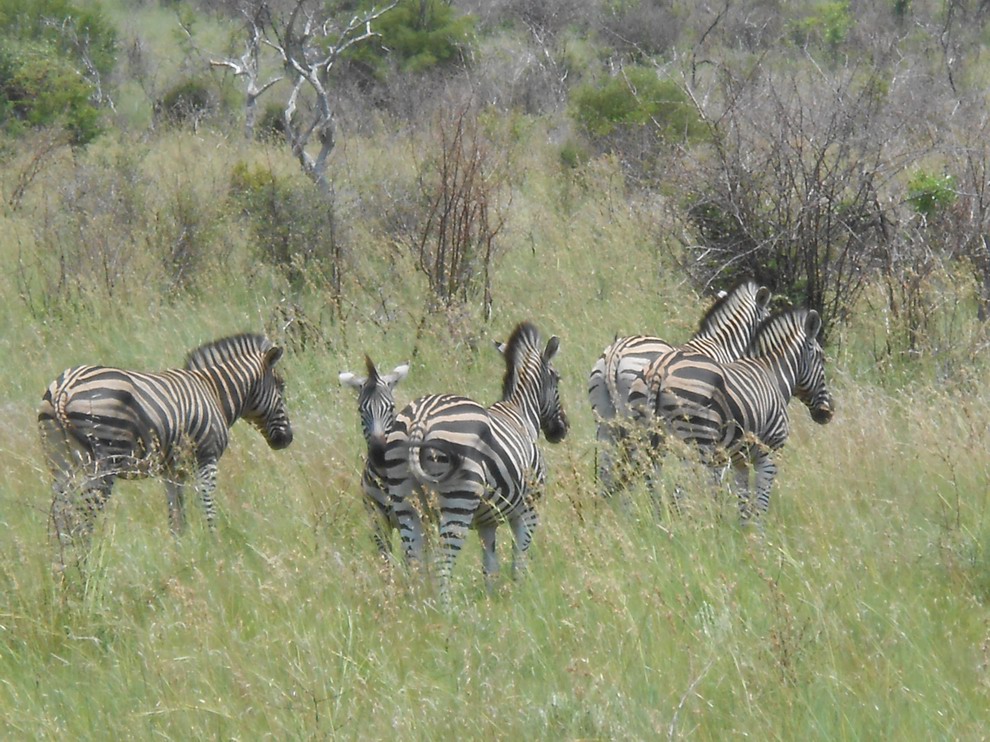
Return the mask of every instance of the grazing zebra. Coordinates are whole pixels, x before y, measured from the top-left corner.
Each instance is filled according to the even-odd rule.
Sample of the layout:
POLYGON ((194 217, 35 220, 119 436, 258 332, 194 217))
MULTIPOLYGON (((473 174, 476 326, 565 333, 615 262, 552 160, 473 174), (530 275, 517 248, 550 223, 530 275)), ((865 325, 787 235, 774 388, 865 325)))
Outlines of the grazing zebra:
POLYGON ((367 376, 360 377, 350 372, 339 373, 340 384, 354 388, 358 395, 358 408, 362 429, 368 450, 361 482, 365 506, 372 518, 374 539, 383 558, 388 558, 391 552, 391 530, 397 527, 385 485, 385 467, 384 456, 386 439, 395 419, 395 403, 393 392, 398 383, 408 375, 409 363, 399 365, 390 374, 380 375, 369 356, 365 356, 367 376))
POLYGON ((664 374, 654 377, 648 402, 655 413, 678 438, 698 445, 712 466, 719 451, 728 454, 736 474, 736 487, 743 521, 767 513, 771 489, 777 469, 770 455, 785 444, 788 434, 788 401, 795 395, 808 407, 814 422, 827 424, 833 416, 832 398, 826 386, 824 355, 817 336, 821 328, 821 319, 817 311, 801 309, 777 314, 765 321, 758 331, 747 356, 731 363, 720 363, 696 352, 682 351, 672 353, 666 364, 664 374), (749 465, 755 470, 755 509, 749 486, 749 465))
POLYGON ((204 345, 189 354, 184 369, 147 373, 90 365, 67 369, 48 386, 37 414, 43 444, 54 479, 53 517, 58 536, 88 535, 97 512, 103 507, 117 478, 165 477, 171 530, 178 535, 185 525, 183 502, 185 481, 192 475, 211 530, 215 529, 215 508, 211 493, 215 490, 218 461, 228 444, 230 427, 241 416, 257 428, 272 449, 286 448, 294 438, 283 402, 283 382, 274 367, 284 351, 262 335, 242 334, 204 345), (81 490, 84 522, 71 522, 70 488, 81 490))
MULTIPOLYGON (((657 337, 638 335, 618 339, 605 349, 589 375, 589 399, 597 420, 598 462, 598 475, 602 496, 610 496, 621 486, 624 477, 612 469, 624 466, 633 455, 633 443, 628 438, 631 425, 643 422, 648 385, 643 381, 643 371, 659 357, 678 348, 657 337)), ((723 292, 702 318, 699 329, 693 338, 680 348, 702 352, 719 361, 728 362, 743 356, 758 326, 769 314, 770 291, 751 280, 744 280, 727 292, 723 292)))
POLYGON ((483 570, 488 581, 498 572, 495 538, 498 524, 508 521, 514 537, 513 576, 525 569, 525 557, 538 521, 535 503, 541 497, 545 479, 545 464, 537 443, 541 429, 550 443, 562 441, 569 427, 559 396, 559 376, 551 363, 559 348, 558 337, 551 337, 544 350, 538 330, 526 321, 517 326, 506 344, 500 346, 506 365, 501 400, 487 407, 465 397, 446 394, 426 396, 416 400, 399 413, 388 437, 386 452, 387 481, 407 562, 420 563, 423 557, 423 516, 438 519, 440 546, 437 573, 442 598, 446 599, 452 568, 470 527, 478 531, 483 549, 483 570))

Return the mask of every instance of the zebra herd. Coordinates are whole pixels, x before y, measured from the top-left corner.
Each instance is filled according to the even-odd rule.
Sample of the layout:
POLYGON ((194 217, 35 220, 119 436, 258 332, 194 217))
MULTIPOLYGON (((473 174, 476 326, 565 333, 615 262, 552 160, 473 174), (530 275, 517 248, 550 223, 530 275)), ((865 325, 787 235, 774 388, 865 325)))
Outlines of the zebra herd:
MULTIPOLYGON (((392 530, 399 530, 403 560, 412 565, 423 563, 428 522, 438 530, 436 570, 442 596, 469 529, 479 532, 486 581, 497 575, 496 527, 507 522, 513 534, 513 576, 525 569, 526 554, 539 520, 537 507, 545 485, 545 462, 538 443, 540 435, 553 444, 564 439, 569 429, 553 361, 561 344, 555 335, 544 345, 537 327, 522 321, 505 343, 497 344, 505 363, 501 399, 487 406, 463 396, 439 393, 418 398, 396 413, 394 390, 410 371, 406 363, 383 375, 366 355, 366 375, 341 372, 339 382, 354 389, 368 453, 360 482, 380 553, 390 557, 392 530)), ((589 376, 589 400, 598 422, 600 494, 611 495, 626 486, 630 461, 639 457, 650 462, 669 435, 694 444, 713 468, 726 455, 734 468, 742 520, 765 515, 776 469, 771 456, 788 438, 787 401, 797 395, 817 423, 828 423, 833 412, 818 335, 822 321, 815 310, 769 311, 770 291, 745 280, 717 300, 702 319, 697 335, 680 347, 653 336, 620 337, 605 349, 589 376), (749 467, 755 470, 755 498, 749 487, 749 467)), ((172 532, 184 529, 183 487, 191 477, 212 530, 215 523, 214 492, 218 461, 228 443, 229 429, 241 416, 255 426, 274 450, 289 446, 293 436, 283 400, 283 382, 275 367, 283 352, 264 336, 247 334, 222 339, 191 352, 183 369, 144 373, 100 366, 68 368, 47 387, 37 418, 53 482, 52 521, 60 538, 86 537, 118 478, 164 477, 172 532)))

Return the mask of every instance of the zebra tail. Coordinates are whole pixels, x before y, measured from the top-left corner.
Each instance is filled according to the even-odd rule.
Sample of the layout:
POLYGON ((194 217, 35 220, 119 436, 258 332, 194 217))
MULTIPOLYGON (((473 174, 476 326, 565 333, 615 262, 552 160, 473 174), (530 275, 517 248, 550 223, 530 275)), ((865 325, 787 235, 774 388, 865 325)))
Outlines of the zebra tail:
POLYGON ((448 480, 460 467, 462 463, 462 456, 450 450, 448 446, 439 441, 424 441, 423 432, 417 429, 410 433, 407 452, 410 471, 421 485, 436 486, 448 480), (430 458, 430 465, 431 471, 427 471, 424 458, 427 454, 430 458))
POLYGON ((60 379, 51 384, 43 397, 43 401, 51 410, 46 410, 43 406, 38 415, 38 423, 49 421, 65 436, 67 442, 70 437, 86 448, 90 447, 91 441, 72 421, 67 410, 71 397, 64 384, 59 383, 60 379))

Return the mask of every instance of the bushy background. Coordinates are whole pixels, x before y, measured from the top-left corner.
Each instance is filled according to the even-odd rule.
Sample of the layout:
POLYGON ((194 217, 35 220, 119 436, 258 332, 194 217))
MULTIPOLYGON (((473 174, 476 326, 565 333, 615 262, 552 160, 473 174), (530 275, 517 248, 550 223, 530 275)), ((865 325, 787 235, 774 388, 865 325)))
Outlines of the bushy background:
MULTIPOLYGON (((0 729, 5 737, 326 738, 695 738, 858 739, 981 738, 990 722, 987 328, 987 220, 986 11, 979 2, 607 2, 404 2, 381 17, 381 35, 342 52, 327 77, 336 135, 322 187, 291 150, 285 124, 288 79, 267 89, 252 137, 245 137, 245 80, 215 61, 241 58, 256 3, 210 2, 0 0, 0 221, 0 405, 0 729), (821 429, 796 405, 763 538, 740 532, 732 503, 712 496, 696 467, 669 461, 663 485, 686 490, 684 516, 657 513, 639 485, 619 502, 596 499, 594 422, 586 400, 587 372, 615 334, 646 332, 685 341, 714 294, 741 274, 757 275, 781 299, 821 309, 837 417, 821 429), (448 390, 494 401, 503 367, 492 346, 525 317, 561 339, 560 369, 572 433, 560 446, 546 446, 551 480, 526 579, 485 593, 474 536, 457 564, 451 611, 439 610, 429 587, 380 565, 359 498, 363 446, 352 392, 337 385, 340 370, 360 370, 366 352, 385 369, 412 362, 397 398, 448 390), (47 383, 65 367, 89 361, 148 370, 180 365, 188 349, 225 334, 263 330, 288 349, 283 364, 296 442, 278 454, 242 424, 220 464, 218 534, 211 538, 194 509, 184 537, 170 537, 161 482, 120 482, 84 563, 63 559, 48 538, 49 481, 38 447, 34 410, 47 383)), ((370 3, 309 3, 303 8, 344 25, 370 3)), ((295 2, 271 2, 265 28, 283 29, 295 2)), ((261 82, 284 73, 263 45, 261 82)), ((304 88, 297 117, 315 111, 312 91, 304 88)))

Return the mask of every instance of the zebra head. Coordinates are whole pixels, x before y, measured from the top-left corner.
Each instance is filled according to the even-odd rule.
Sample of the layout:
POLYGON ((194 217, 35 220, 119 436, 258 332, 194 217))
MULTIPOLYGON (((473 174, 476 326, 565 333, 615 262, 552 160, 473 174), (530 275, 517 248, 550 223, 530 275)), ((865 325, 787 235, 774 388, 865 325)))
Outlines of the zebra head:
POLYGON ((816 310, 808 310, 803 317, 803 341, 797 365, 796 395, 808 408, 812 418, 817 424, 826 424, 832 419, 833 408, 831 395, 826 386, 824 352, 817 338, 823 322, 816 310))
POLYGON ((283 449, 290 445, 293 439, 293 434, 284 402, 284 380, 274 367, 283 354, 283 348, 273 345, 265 351, 262 362, 262 374, 253 386, 252 392, 246 399, 243 417, 261 432, 269 446, 275 450, 283 449))
POLYGON ((360 377, 350 372, 340 372, 339 377, 340 383, 357 391, 358 397, 358 408, 363 434, 368 446, 369 456, 373 464, 380 469, 384 467, 384 459, 386 438, 395 420, 395 403, 393 393, 394 388, 409 372, 409 363, 398 365, 390 374, 381 375, 368 355, 365 355, 366 376, 360 377))
POLYGON ((274 367, 283 354, 283 349, 276 346, 264 335, 246 333, 224 338, 199 347, 187 356, 185 369, 201 372, 211 380, 220 395, 229 418, 228 425, 239 417, 243 417, 260 431, 271 448, 278 450, 287 447, 292 441, 293 435, 284 403, 284 382, 274 367))
POLYGON ((540 350, 541 343, 538 331, 533 325, 525 322, 519 325, 506 343, 495 344, 506 360, 507 368, 503 383, 503 400, 529 400, 533 405, 539 420, 540 427, 549 442, 556 443, 564 439, 569 429, 569 424, 560 398, 559 387, 560 376, 551 363, 559 348, 559 338, 554 335, 550 338, 544 350, 540 350))
POLYGON ((754 280, 743 280, 728 291, 719 292, 717 300, 702 318, 696 338, 713 341, 726 351, 726 360, 742 357, 745 353, 757 330, 769 316, 770 290, 764 286, 758 286, 754 280))

